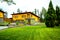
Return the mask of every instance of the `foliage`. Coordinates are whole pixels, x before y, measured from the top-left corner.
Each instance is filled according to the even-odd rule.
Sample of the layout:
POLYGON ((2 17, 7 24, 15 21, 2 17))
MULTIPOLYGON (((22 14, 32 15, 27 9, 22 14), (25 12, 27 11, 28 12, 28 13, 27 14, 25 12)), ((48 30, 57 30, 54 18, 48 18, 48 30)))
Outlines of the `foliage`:
POLYGON ((37 9, 35 9, 35 14, 37 14, 37 9))
POLYGON ((42 15, 44 14, 40 13, 40 21, 43 22, 43 20, 42 15))
POLYGON ((8 26, 9 22, 0 22, 0 26, 8 26))
POLYGON ((20 22, 18 21, 16 21, 16 25, 19 25, 20 22))
POLYGON ((21 13, 20 9, 18 7, 17 12, 20 13, 21 13))
POLYGON ((38 9, 34 9, 33 13, 37 15, 37 13, 39 17, 39 10, 38 9))
POLYGON ((15 5, 17 4, 12 1, 14 0, 0 0, 2 2, 7 2, 8 5, 15 4, 15 5))
POLYGON ((42 10, 43 18, 44 16, 45 18, 46 10, 43 6, 42 10))
POLYGON ((56 6, 56 26, 59 26, 60 22, 60 10, 58 6, 56 6))
POLYGON ((45 23, 47 27, 54 27, 55 25, 55 16, 56 18, 54 7, 53 9, 52 1, 50 1, 48 10, 45 16, 45 23))
POLYGON ((43 6, 42 11, 40 14, 40 21, 43 22, 44 22, 46 11, 46 10, 43 6))

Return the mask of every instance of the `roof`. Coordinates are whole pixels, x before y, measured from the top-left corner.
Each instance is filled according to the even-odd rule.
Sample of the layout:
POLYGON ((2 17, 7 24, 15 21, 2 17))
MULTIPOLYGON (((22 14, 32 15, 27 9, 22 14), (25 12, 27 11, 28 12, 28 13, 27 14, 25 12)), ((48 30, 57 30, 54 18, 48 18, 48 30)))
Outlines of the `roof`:
POLYGON ((8 18, 11 19, 13 18, 8 18))
POLYGON ((0 12, 6 13, 4 11, 0 10, 0 12))
POLYGON ((35 16, 39 18, 41 18, 32 12, 24 12, 22 13, 15 13, 11 15, 15 15, 24 14, 30 13, 35 16))

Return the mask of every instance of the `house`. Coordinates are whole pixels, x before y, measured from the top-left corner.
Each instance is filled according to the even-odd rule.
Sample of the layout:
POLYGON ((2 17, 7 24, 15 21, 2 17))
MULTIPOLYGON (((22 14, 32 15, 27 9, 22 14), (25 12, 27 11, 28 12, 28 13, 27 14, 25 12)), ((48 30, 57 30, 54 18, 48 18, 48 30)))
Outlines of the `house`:
POLYGON ((39 22, 40 17, 31 12, 25 12, 21 13, 16 13, 12 14, 12 19, 14 22, 18 21, 23 23, 26 22, 28 24, 32 24, 38 22, 39 22))
POLYGON ((4 22, 4 18, 8 17, 7 16, 7 15, 4 11, 0 10, 0 22, 4 22))
POLYGON ((4 21, 7 22, 12 23, 13 19, 12 21, 12 18, 4 18, 4 21))

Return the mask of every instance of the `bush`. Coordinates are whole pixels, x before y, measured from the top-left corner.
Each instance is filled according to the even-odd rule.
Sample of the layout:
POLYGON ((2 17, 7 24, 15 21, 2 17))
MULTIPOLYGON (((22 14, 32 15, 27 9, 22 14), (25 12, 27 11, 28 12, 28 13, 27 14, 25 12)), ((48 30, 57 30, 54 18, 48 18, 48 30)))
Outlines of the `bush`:
POLYGON ((16 21, 16 25, 19 25, 19 21, 16 21))
POLYGON ((8 26, 10 24, 7 22, 0 22, 0 26, 8 26))
POLYGON ((45 16, 45 23, 47 27, 54 27, 55 25, 55 17, 56 19, 55 11, 53 7, 52 1, 50 1, 48 10, 45 16))
POLYGON ((59 26, 59 25, 58 21, 55 21, 55 25, 58 26, 59 26))
POLYGON ((54 27, 55 25, 55 21, 50 20, 52 21, 46 20, 45 19, 45 23, 47 27, 54 27))
POLYGON ((47 21, 45 21, 46 26, 49 27, 49 22, 47 21))

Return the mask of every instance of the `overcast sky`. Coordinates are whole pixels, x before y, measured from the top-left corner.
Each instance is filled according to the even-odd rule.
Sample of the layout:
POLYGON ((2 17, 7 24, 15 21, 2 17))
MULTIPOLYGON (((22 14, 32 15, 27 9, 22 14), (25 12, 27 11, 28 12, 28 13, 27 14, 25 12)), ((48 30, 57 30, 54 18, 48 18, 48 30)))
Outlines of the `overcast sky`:
MULTIPOLYGON (((0 1, 0 8, 4 9, 3 10, 8 12, 8 16, 9 18, 13 16, 10 15, 14 12, 18 12, 17 11, 18 8, 24 12, 25 11, 34 11, 35 7, 37 10, 38 8, 40 12, 41 11, 43 6, 47 11, 50 0, 15 0, 13 1, 17 4, 15 5, 13 5, 13 4, 9 6, 8 5, 6 2, 1 3, 0 1)), ((56 5, 60 6, 60 0, 52 0, 54 7, 54 9, 56 5)))

